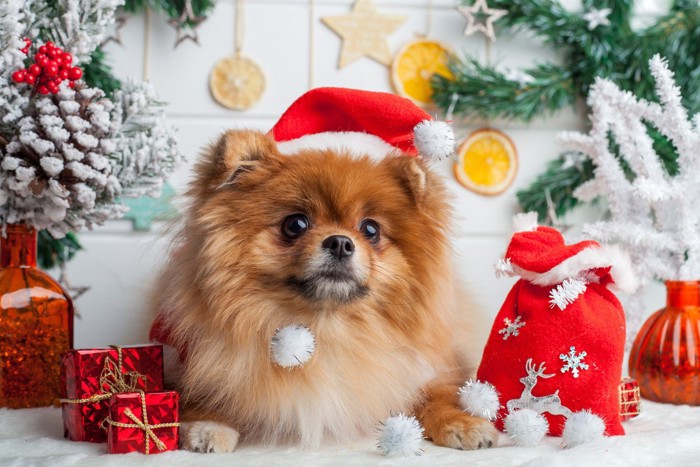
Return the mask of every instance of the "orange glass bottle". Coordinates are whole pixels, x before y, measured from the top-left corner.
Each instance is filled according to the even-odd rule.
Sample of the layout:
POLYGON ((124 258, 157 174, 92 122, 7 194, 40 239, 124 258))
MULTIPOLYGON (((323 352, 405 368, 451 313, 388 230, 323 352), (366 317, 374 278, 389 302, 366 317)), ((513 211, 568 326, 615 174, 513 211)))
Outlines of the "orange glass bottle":
POLYGON ((667 281, 667 306, 652 315, 645 323, 636 337, 630 354, 629 365, 630 375, 638 381, 642 397, 655 401, 679 404, 700 405, 700 281, 667 281))
POLYGON ((0 242, 0 407, 16 408, 46 406, 55 403, 60 395, 60 359, 62 354, 73 346, 73 303, 59 284, 44 272, 36 268, 37 231, 25 225, 7 225, 0 242))

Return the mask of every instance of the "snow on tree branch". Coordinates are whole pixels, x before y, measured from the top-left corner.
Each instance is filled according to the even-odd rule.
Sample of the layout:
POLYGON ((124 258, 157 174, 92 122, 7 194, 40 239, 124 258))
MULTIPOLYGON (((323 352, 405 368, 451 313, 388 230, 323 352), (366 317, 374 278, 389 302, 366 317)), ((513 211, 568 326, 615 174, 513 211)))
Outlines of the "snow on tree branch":
POLYGON ((162 104, 149 84, 128 81, 109 99, 101 89, 92 88, 82 81, 59 81, 55 90, 48 94, 20 79, 13 81, 12 74, 25 66, 24 37, 32 40, 32 56, 48 38, 72 54, 73 64, 87 60, 103 40, 106 28, 113 23, 115 10, 124 0, 6 0, 0 3, 0 223, 26 223, 48 231, 57 238, 123 215, 127 209, 119 200, 124 197, 159 196, 165 179, 182 160, 174 129, 166 123, 162 104))
POLYGON ((107 28, 113 24, 116 9, 124 4, 124 0, 58 0, 55 6, 56 16, 47 20, 41 25, 51 30, 53 40, 61 45, 65 50, 73 55, 78 63, 88 60, 92 52, 104 41, 107 28))

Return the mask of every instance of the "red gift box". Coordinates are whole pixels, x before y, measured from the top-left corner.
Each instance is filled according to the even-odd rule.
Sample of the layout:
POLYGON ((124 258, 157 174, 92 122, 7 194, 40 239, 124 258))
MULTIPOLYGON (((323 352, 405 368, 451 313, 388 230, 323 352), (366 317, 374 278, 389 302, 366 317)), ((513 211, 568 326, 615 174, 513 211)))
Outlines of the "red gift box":
POLYGON ((107 428, 108 452, 112 454, 119 454, 131 452, 140 452, 146 454, 162 452, 177 449, 179 438, 179 394, 174 391, 166 391, 145 393, 141 392, 113 394, 109 403, 109 418, 104 421, 107 428))
POLYGON ((630 377, 626 377, 621 380, 619 389, 620 403, 620 412, 621 420, 624 421, 637 416, 641 411, 641 399, 639 386, 637 381, 630 377))
POLYGON ((107 438, 106 431, 99 425, 108 415, 109 399, 113 393, 132 392, 137 390, 158 391, 163 389, 163 351, 161 345, 147 345, 143 346, 116 347, 97 349, 72 350, 63 355, 62 362, 62 406, 65 437, 75 441, 104 442, 107 438))

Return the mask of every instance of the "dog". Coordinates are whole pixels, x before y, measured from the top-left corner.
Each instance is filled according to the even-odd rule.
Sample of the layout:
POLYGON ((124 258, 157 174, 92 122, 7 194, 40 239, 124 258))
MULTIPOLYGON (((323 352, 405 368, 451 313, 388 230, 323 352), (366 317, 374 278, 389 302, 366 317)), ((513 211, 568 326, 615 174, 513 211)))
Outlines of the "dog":
POLYGON ((497 433, 491 422, 469 415, 458 406, 458 387, 470 375, 465 348, 465 303, 456 291, 451 270, 451 250, 448 237, 451 215, 447 191, 440 177, 418 158, 396 153, 379 160, 341 149, 301 149, 292 155, 282 154, 272 136, 254 131, 234 130, 224 133, 199 159, 186 195, 190 204, 176 238, 177 250, 163 270, 156 286, 156 309, 163 310, 157 326, 167 330, 167 342, 179 350, 182 361, 175 386, 181 393, 183 404, 181 441, 185 449, 203 452, 233 452, 240 439, 264 443, 292 443, 315 447, 327 439, 350 440, 371 434, 379 422, 396 412, 413 413, 424 427, 426 437, 438 445, 461 449, 492 447, 497 433), (282 368, 271 360, 270 341, 277 328, 301 323, 313 331, 317 346, 311 359, 300 368, 282 368))

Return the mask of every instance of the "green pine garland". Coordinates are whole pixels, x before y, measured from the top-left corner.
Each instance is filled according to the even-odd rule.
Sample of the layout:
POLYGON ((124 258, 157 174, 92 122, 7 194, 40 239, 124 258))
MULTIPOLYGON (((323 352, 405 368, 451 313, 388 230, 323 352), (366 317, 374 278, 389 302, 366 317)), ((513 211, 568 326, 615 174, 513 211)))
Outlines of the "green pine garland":
MULTIPOLYGON (((497 67, 480 64, 474 58, 453 59, 450 65, 453 79, 435 75, 432 81, 434 101, 445 111, 452 106, 454 114, 488 119, 503 118, 527 122, 536 117, 550 114, 584 99, 597 76, 608 78, 642 98, 654 101, 654 81, 647 71, 648 60, 657 52, 665 57, 676 74, 676 81, 684 98, 684 104, 692 115, 700 110, 700 5, 697 0, 675 0, 668 14, 644 30, 634 31, 630 24, 633 0, 583 0, 583 10, 610 8, 609 26, 601 25, 591 31, 581 12, 567 12, 557 0, 488 0, 489 7, 508 10, 508 14, 497 21, 496 26, 503 29, 532 31, 549 45, 564 55, 563 65, 541 64, 523 71, 533 79, 523 83, 510 80, 497 67)), ((570 166, 565 153, 553 161, 531 186, 516 193, 524 211, 537 211, 541 221, 547 220, 549 195, 558 215, 563 215, 577 205, 578 201, 573 195, 574 190, 594 175, 590 162, 570 166)), ((663 136, 652 130, 649 135, 655 140, 655 147, 670 174, 677 170, 677 152, 663 136)), ((463 5, 472 5, 472 0, 463 0, 463 5)))
MULTIPOLYGON (((146 7, 154 11, 165 13, 170 19, 175 21, 179 27, 191 28, 197 26, 192 18, 183 18, 185 21, 179 21, 185 8, 186 0, 126 0, 123 9, 130 14, 138 14, 144 11, 146 7)), ((214 6, 214 0, 190 0, 192 11, 195 17, 206 17, 210 13, 214 6)))

